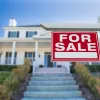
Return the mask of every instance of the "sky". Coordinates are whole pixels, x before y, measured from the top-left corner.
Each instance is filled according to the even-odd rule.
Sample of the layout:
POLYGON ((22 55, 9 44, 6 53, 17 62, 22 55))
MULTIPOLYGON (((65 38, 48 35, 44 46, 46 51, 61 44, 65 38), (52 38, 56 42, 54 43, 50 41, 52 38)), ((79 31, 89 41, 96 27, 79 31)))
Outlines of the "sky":
POLYGON ((8 26, 9 19, 11 18, 15 18, 17 22, 18 25, 31 25, 45 23, 54 23, 58 22, 71 23, 96 23, 98 22, 98 18, 100 15, 100 0, 0 0, 0 36, 1 38, 4 34, 4 32, 2 28, 4 26, 8 26))

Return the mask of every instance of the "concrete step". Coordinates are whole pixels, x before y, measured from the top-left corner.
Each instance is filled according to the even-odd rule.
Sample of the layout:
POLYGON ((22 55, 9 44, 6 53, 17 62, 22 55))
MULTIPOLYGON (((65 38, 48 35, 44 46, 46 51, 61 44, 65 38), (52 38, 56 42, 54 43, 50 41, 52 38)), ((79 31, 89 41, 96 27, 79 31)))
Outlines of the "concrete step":
POLYGON ((62 77, 64 76, 61 77, 57 76, 52 77, 48 76, 42 77, 44 76, 34 76, 36 77, 31 77, 31 80, 71 80, 75 79, 71 76, 62 77))
POLYGON ((32 75, 33 77, 38 76, 45 77, 50 76, 48 77, 60 76, 58 77, 63 76, 72 76, 72 74, 62 73, 51 73, 53 74, 49 73, 36 73, 32 75))
MULTIPOLYGON (((62 73, 55 73, 57 72, 52 73, 48 73, 42 72, 44 73, 37 73, 33 75, 30 82, 29 83, 29 87, 28 85, 27 90, 24 94, 24 98, 21 100, 84 100, 86 99, 82 98, 82 94, 79 90, 78 85, 77 87, 76 82, 73 77, 72 74, 68 74, 64 72, 62 73)), ((43 69, 38 69, 41 70, 43 69)), ((44 69, 47 70, 49 69, 44 69)), ((52 70, 51 68, 50 70, 52 70)))
POLYGON ((80 88, 76 85, 72 85, 62 86, 64 85, 60 86, 55 86, 57 85, 53 86, 44 86, 40 85, 42 86, 29 86, 27 87, 27 91, 63 91, 74 90, 72 91, 77 90, 80 88))
POLYGON ((37 86, 41 84, 42 85, 75 85, 76 83, 76 81, 74 80, 69 80, 71 81, 65 80, 67 81, 30 81, 29 84, 32 85, 36 85, 37 86))
POLYGON ((35 73, 67 73, 67 68, 60 68, 54 67, 56 68, 52 67, 54 68, 50 68, 46 67, 48 68, 37 68, 35 71, 35 73))
POLYGON ((24 98, 21 100, 87 100, 81 97, 79 97, 77 98, 24 98))
POLYGON ((33 98, 31 97, 36 98, 64 98, 77 97, 81 97, 82 95, 83 94, 79 91, 71 91, 61 92, 63 91, 59 92, 60 91, 56 92, 52 91, 53 92, 48 91, 44 92, 35 92, 31 91, 27 91, 24 93, 24 97, 29 97, 33 98))

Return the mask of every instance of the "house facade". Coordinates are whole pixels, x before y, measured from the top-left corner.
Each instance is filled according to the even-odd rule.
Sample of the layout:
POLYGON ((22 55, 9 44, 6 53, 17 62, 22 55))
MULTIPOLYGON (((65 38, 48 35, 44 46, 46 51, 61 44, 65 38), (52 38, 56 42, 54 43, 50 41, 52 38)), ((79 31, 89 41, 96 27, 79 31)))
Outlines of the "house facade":
MULTIPOLYGON (((32 65, 35 63, 35 66, 38 67, 42 65, 45 67, 51 67, 66 66, 70 66, 70 62, 52 62, 51 59, 51 32, 53 31, 48 31, 40 25, 31 25, 21 26, 17 26, 15 19, 10 19, 9 22, 9 26, 5 27, 3 27, 4 31, 4 37, 2 38, 0 38, 0 64, 3 65, 20 65, 24 63, 24 59, 27 58, 30 60, 32 65)), ((91 64, 93 63, 89 62, 87 63, 91 64)))
POLYGON ((30 59, 32 65, 37 59, 37 63, 36 65, 37 67, 41 65, 43 65, 45 67, 56 67, 58 65, 63 65, 61 66, 67 65, 68 67, 70 63, 68 62, 51 62, 51 32, 53 31, 47 31, 39 25, 22 26, 16 26, 16 24, 15 19, 10 19, 9 22, 9 26, 5 27, 3 27, 4 31, 4 37, 2 38, 0 38, 0 64, 3 65, 7 64, 8 65, 20 65, 24 63, 24 59, 26 58, 30 59))

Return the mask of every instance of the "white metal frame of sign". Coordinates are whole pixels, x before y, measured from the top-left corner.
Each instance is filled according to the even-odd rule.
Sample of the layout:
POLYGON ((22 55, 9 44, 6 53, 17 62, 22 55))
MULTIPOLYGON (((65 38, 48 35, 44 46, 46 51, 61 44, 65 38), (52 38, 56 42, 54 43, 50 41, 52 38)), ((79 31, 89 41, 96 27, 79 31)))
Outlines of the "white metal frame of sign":
POLYGON ((52 32, 51 43, 52 43, 51 45, 52 57, 52 61, 92 61, 90 62, 95 61, 99 61, 99 57, 100 59, 99 55, 100 51, 99 48, 100 48, 98 40, 98 36, 97 33, 99 32, 90 32, 86 31, 88 32, 83 31, 79 32, 74 32, 74 31, 72 32, 52 32), (77 42, 78 46, 76 51, 76 49, 75 46, 77 42), (81 49, 81 45, 84 45, 82 46, 86 48, 82 48, 81 49), (72 39, 72 38, 76 38, 77 39, 72 39), (67 44, 67 48, 65 48, 66 46, 67 44), (78 42, 82 41, 81 42, 81 43, 78 42))

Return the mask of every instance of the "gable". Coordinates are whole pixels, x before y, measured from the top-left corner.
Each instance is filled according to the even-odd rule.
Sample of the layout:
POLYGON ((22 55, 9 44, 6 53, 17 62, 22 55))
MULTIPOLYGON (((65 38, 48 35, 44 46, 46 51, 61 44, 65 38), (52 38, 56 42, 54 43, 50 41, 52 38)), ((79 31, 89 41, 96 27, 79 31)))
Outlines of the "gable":
POLYGON ((40 35, 41 36, 51 36, 51 32, 47 32, 40 35))

